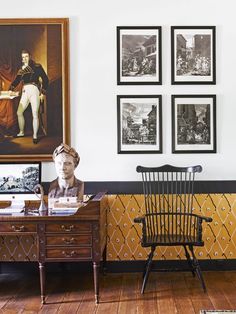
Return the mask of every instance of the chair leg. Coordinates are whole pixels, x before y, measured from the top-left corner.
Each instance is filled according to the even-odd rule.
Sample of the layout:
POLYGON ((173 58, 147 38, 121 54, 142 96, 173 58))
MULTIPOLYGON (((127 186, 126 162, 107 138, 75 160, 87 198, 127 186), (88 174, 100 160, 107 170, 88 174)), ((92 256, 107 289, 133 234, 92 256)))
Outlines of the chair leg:
POLYGON ((191 245, 189 245, 189 248, 191 252, 193 260, 193 266, 200 281, 203 289, 204 291, 205 293, 206 291, 206 287, 203 277, 201 270, 200 265, 197 258, 196 257, 193 250, 193 246, 191 245))
POLYGON ((186 246, 184 244, 183 246, 185 251, 185 255, 190 269, 192 273, 193 277, 195 277, 195 271, 193 266, 192 261, 190 257, 189 253, 186 246))
POLYGON ((151 267, 153 257, 154 253, 156 247, 154 246, 152 246, 151 249, 151 251, 147 260, 144 271, 143 276, 143 281, 141 290, 141 294, 143 294, 145 289, 146 284, 147 282, 151 267))

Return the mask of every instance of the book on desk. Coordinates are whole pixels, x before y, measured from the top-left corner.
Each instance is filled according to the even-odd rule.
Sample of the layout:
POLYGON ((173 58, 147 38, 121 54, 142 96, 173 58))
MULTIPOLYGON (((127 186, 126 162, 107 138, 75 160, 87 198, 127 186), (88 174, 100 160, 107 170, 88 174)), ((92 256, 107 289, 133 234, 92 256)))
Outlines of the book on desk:
POLYGON ((79 209, 80 208, 86 205, 94 196, 95 195, 85 195, 83 199, 83 201, 78 200, 78 198, 76 197, 62 197, 54 199, 49 199, 48 204, 50 213, 57 214, 72 214, 76 213, 79 209))
POLYGON ((16 214, 24 212, 24 208, 10 206, 5 208, 0 208, 0 215, 7 215, 16 214))

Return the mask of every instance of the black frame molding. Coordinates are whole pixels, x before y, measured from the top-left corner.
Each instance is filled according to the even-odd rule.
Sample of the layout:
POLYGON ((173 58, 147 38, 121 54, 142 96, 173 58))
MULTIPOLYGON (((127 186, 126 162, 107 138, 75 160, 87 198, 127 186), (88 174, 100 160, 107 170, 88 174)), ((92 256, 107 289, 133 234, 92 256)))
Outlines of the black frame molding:
MULTIPOLYGON (((210 94, 186 94, 182 95, 178 94, 179 95, 172 95, 172 153, 182 154, 185 153, 189 153, 193 154, 200 153, 216 153, 217 147, 217 139, 216 118, 216 95, 210 94), (211 114, 212 118, 210 119, 211 123, 210 130, 210 134, 212 134, 212 139, 213 143, 209 143, 212 144, 212 149, 207 149, 205 148, 209 146, 209 144, 199 145, 202 149, 183 149, 181 150, 177 147, 176 142, 177 136, 176 132, 178 127, 175 122, 178 115, 177 108, 177 106, 182 104, 178 104, 177 100, 180 99, 195 99, 200 101, 200 103, 202 99, 207 99, 208 97, 210 104, 212 100, 211 110, 212 110, 211 114)), ((186 145, 185 144, 186 148, 188 148, 188 145, 186 145)), ((191 148, 191 143, 189 145, 191 148)))
POLYGON ((202 84, 209 85, 213 84, 214 86, 216 83, 216 27, 214 26, 171 26, 171 84, 174 85, 193 85, 198 84, 198 85, 202 84), (212 40, 211 38, 212 44, 212 80, 210 81, 202 79, 201 81, 197 80, 193 80, 177 81, 175 79, 176 68, 175 59, 175 54, 176 52, 174 48, 175 48, 175 31, 179 31, 180 30, 197 30, 208 30, 212 32, 212 40))
POLYGON ((162 27, 160 26, 117 26, 117 85, 161 85, 162 83, 162 27), (156 43, 158 51, 158 65, 159 65, 158 69, 159 71, 158 80, 142 81, 122 81, 121 75, 120 74, 122 65, 121 62, 121 54, 122 42, 120 39, 120 35, 123 30, 137 31, 142 30, 150 31, 155 30, 158 34, 158 42, 156 43))
POLYGON ((118 154, 162 154, 162 95, 117 95, 117 144, 118 154), (141 99, 145 99, 148 103, 148 99, 153 99, 155 98, 157 100, 156 105, 157 103, 158 110, 156 109, 158 113, 156 117, 156 132, 157 134, 156 139, 158 139, 159 145, 155 145, 160 147, 157 148, 159 149, 149 149, 156 146, 150 144, 150 148, 145 150, 143 149, 135 150, 135 144, 128 144, 134 149, 132 150, 124 150, 122 147, 122 121, 121 116, 122 118, 123 99, 125 99, 125 103, 127 103, 128 99, 137 99, 137 101, 141 99))

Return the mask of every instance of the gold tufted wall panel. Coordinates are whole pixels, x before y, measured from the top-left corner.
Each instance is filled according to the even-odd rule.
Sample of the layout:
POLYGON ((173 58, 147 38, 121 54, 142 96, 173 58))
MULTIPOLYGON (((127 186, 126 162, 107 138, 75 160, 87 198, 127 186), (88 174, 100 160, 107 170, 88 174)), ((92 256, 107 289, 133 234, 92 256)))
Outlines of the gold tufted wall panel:
MULTIPOLYGON (((196 247, 195 252, 199 259, 236 259, 236 194, 196 194, 194 200, 194 212, 213 218, 213 222, 209 224, 203 223, 203 238, 205 243, 205 247, 196 247)), ((133 223, 134 218, 144 213, 144 199, 142 195, 108 195, 109 207, 107 219, 108 227, 108 239, 107 258, 109 261, 122 260, 146 260, 149 249, 142 248, 140 244, 141 226, 133 223)), ((180 247, 164 247, 156 249, 154 259, 172 260, 185 259, 184 250, 180 247)))
POLYGON ((36 236, 32 235, 22 235, 24 236, 18 235, 7 235, 3 236, 0 236, 0 261, 36 261, 38 255, 37 250, 37 246, 36 242, 37 240, 36 236))

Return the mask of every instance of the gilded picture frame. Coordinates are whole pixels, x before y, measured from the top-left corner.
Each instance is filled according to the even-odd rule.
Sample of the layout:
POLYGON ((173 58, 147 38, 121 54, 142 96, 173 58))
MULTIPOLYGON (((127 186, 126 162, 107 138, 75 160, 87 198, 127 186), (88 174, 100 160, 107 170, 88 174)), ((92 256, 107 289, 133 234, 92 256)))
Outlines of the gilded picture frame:
POLYGON ((48 161, 52 160, 52 154, 54 149, 62 142, 70 144, 70 110, 69 87, 69 18, 34 18, 20 19, 16 19, 0 19, 0 39, 1 43, 0 60, 0 161, 16 161, 20 160, 35 161, 48 161))

